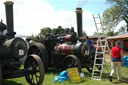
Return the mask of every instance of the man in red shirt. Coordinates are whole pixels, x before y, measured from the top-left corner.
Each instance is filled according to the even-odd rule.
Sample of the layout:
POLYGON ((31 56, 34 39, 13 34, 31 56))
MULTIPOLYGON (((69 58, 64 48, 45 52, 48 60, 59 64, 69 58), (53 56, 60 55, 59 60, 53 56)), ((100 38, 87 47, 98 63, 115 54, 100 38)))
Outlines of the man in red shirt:
POLYGON ((119 40, 115 42, 115 46, 111 49, 111 56, 112 60, 111 65, 112 67, 110 75, 110 79, 109 79, 112 83, 112 78, 116 70, 117 67, 118 69, 118 80, 121 80, 121 65, 123 65, 123 53, 122 55, 123 51, 121 47, 120 49, 120 45, 121 45, 119 40))

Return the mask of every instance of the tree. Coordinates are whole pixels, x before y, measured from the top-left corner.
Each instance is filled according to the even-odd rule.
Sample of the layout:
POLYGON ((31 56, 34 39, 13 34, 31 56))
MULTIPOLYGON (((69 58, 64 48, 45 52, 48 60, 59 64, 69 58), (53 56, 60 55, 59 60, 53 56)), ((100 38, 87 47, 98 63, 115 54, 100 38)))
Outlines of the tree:
POLYGON ((104 35, 110 36, 113 36, 118 34, 118 32, 110 31, 112 32, 108 32, 104 35))
POLYGON ((123 20, 126 22, 127 26, 127 32, 128 30, 128 0, 107 0, 108 3, 112 4, 112 6, 106 10, 104 11, 103 16, 103 21, 102 19, 104 26, 104 31, 109 32, 113 32, 114 31, 116 26, 123 20))
POLYGON ((64 33, 64 29, 60 26, 56 27, 58 28, 54 28, 54 34, 63 34, 64 33))
POLYGON ((118 33, 123 34, 126 32, 126 26, 121 26, 118 31, 118 33))
POLYGON ((85 31, 83 31, 82 36, 87 36, 87 33, 86 35, 85 31))
POLYGON ((39 41, 39 35, 34 35, 32 34, 31 36, 27 36, 26 40, 27 39, 35 41, 39 41))
POLYGON ((47 27, 40 29, 40 34, 39 32, 40 37, 44 37, 48 34, 51 34, 52 30, 51 28, 47 27))
POLYGON ((71 29, 70 28, 66 28, 64 29, 63 27, 59 26, 58 27, 53 29, 52 31, 52 35, 58 35, 56 34, 61 35, 65 35, 70 33, 71 29))
POLYGON ((101 36, 107 35, 101 32, 99 33, 95 31, 93 35, 94 36, 98 36, 103 35, 101 36))

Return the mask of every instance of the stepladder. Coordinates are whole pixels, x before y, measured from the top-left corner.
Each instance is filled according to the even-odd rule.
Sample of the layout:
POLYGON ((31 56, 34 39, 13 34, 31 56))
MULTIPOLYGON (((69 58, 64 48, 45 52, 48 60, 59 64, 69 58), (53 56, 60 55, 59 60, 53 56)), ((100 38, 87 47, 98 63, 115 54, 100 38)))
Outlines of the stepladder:
MULTIPOLYGON (((110 51, 106 37, 105 39, 101 39, 100 36, 98 40, 97 39, 97 44, 95 54, 94 62, 92 74, 92 79, 97 80, 101 80, 102 76, 103 66, 106 60, 105 59, 109 56, 104 55, 106 54, 110 54, 110 51)), ((110 59, 110 56, 109 57, 110 59)))
POLYGON ((104 33, 104 27, 99 13, 97 17, 96 18, 93 14, 93 19, 95 24, 96 30, 98 34, 100 33, 104 33))

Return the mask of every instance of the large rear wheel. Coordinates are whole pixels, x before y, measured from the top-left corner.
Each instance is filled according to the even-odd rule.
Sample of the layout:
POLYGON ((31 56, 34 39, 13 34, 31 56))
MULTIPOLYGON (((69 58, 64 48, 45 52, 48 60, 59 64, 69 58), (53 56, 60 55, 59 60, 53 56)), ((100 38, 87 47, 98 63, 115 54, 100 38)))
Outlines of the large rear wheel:
POLYGON ((42 61, 40 57, 37 55, 31 54, 33 55, 29 55, 26 60, 24 66, 25 69, 28 70, 29 74, 28 72, 26 76, 25 74, 25 77, 27 81, 30 85, 41 85, 44 79, 44 66, 42 61))

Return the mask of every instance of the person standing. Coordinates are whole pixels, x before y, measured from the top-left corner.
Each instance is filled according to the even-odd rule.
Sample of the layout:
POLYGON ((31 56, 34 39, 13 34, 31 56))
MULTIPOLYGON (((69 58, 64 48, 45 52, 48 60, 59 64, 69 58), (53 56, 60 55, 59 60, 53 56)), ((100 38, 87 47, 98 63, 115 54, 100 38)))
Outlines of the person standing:
POLYGON ((89 36, 86 36, 86 40, 90 48, 90 52, 88 53, 90 53, 88 59, 89 57, 89 61, 91 61, 92 55, 95 54, 95 49, 94 44, 92 40, 87 37, 89 36))
POLYGON ((88 38, 88 35, 86 38, 87 42, 89 45, 91 52, 91 54, 95 52, 94 44, 92 40, 88 38))
POLYGON ((112 83, 112 79, 116 70, 117 67, 118 69, 118 80, 122 81, 121 80, 121 65, 123 65, 123 50, 120 46, 121 44, 119 40, 115 42, 115 46, 113 48, 112 46, 111 53, 111 57, 112 61, 111 64, 112 67, 109 79, 112 83))

